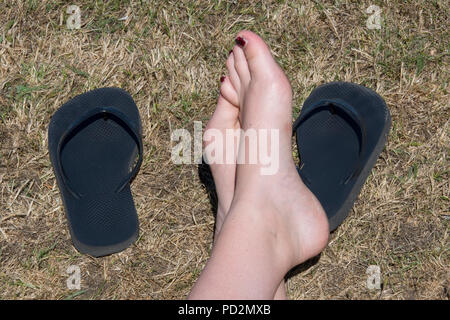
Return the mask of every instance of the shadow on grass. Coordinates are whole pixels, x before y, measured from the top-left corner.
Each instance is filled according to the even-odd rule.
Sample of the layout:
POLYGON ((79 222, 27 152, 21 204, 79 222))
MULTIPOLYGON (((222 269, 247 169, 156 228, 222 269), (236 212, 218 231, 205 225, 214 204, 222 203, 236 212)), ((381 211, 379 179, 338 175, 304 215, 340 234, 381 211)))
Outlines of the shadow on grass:
MULTIPOLYGON (((216 216, 218 204, 218 199, 215 186, 214 180, 209 166, 202 158, 202 163, 198 165, 198 172, 199 178, 201 182, 205 188, 207 192, 211 207, 211 210, 215 220, 214 231, 216 227, 216 216)), ((214 232, 212 236, 214 240, 214 232)))

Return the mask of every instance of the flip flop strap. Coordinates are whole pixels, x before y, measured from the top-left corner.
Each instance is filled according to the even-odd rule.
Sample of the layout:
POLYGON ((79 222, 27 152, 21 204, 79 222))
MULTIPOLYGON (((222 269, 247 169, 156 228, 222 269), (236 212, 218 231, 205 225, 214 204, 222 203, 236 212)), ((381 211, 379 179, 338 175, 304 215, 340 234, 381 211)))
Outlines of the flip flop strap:
POLYGON ((360 133, 361 139, 360 138, 359 158, 351 172, 346 178, 341 181, 342 184, 347 184, 351 179, 359 174, 363 167, 363 155, 365 151, 366 141, 366 129, 365 122, 354 107, 343 100, 336 98, 334 99, 324 99, 317 102, 310 107, 309 106, 310 110, 305 113, 296 120, 293 126, 293 133, 296 133, 301 124, 303 123, 313 115, 317 112, 325 110, 330 110, 334 114, 338 110, 342 112, 348 116, 356 125, 356 127, 360 129, 360 133))
POLYGON ((140 168, 143 158, 143 147, 141 138, 137 128, 123 112, 111 106, 106 107, 98 107, 90 110, 85 113, 67 128, 59 141, 56 154, 56 164, 62 180, 66 189, 77 199, 81 198, 83 195, 75 191, 71 185, 69 180, 64 171, 61 160, 61 152, 64 145, 75 131, 78 128, 84 125, 95 118, 100 116, 109 117, 124 128, 132 137, 135 141, 138 147, 139 159, 134 167, 115 190, 116 193, 120 192, 136 175, 140 168))

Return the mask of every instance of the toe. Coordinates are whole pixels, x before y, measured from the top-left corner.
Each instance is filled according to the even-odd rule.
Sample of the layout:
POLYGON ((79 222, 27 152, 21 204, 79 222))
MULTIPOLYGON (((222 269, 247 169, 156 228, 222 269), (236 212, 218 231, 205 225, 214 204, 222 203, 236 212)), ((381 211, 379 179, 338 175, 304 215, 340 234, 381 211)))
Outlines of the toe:
POLYGON ((249 68, 246 57, 243 50, 239 46, 235 46, 233 49, 234 67, 239 77, 241 86, 247 86, 251 79, 249 68))
POLYGON ((231 104, 235 106, 239 106, 239 98, 237 93, 230 80, 230 76, 226 76, 221 78, 221 83, 220 90, 221 96, 231 104))
POLYGON ((246 58, 251 75, 265 73, 263 72, 267 72, 271 69, 267 67, 276 63, 271 54, 269 48, 262 38, 252 32, 247 30, 243 30, 238 33, 235 41, 237 45, 241 48, 246 58))
POLYGON ((239 76, 235 68, 234 54, 231 51, 227 59, 226 64, 228 72, 229 77, 232 85, 237 93, 239 93, 240 87, 240 81, 239 76))

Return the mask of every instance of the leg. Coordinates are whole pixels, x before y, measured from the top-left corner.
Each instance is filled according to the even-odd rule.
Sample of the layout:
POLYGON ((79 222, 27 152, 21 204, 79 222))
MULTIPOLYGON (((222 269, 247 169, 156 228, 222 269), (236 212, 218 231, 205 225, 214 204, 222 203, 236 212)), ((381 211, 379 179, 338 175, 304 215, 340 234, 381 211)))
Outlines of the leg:
MULTIPOLYGON (((204 147, 208 146, 213 141, 207 132, 211 129, 219 130, 225 137, 227 129, 237 130, 240 129, 239 114, 239 99, 238 94, 235 88, 239 88, 240 80, 234 65, 234 57, 231 51, 226 63, 228 71, 228 76, 221 78, 220 94, 216 109, 212 117, 206 127, 204 138, 204 147)), ((236 163, 239 139, 236 139, 233 144, 237 147, 233 149, 234 159, 233 163, 216 164, 212 163, 210 166, 214 179, 218 196, 218 206, 216 216, 216 227, 214 237, 216 239, 225 218, 230 208, 234 193, 235 185, 236 163)), ((275 294, 274 299, 281 300, 287 299, 285 287, 283 279, 275 294)), ((225 157, 228 151, 224 143, 222 152, 225 157)))
POLYGON ((284 275, 289 269, 293 261, 289 253, 291 249, 287 248, 285 239, 276 239, 280 236, 277 229, 272 228, 271 212, 266 211, 262 208, 249 206, 244 203, 235 204, 228 215, 214 246, 211 257, 188 298, 196 299, 272 299, 281 282, 284 275))
MULTIPOLYGON (((248 31, 243 31, 238 34, 237 42, 240 46, 233 49, 236 71, 239 77, 239 88, 235 88, 238 94, 240 108, 239 115, 243 129, 272 129, 279 131, 279 169, 274 175, 260 175, 261 164, 238 164, 236 176, 236 186, 230 211, 227 216, 213 248, 210 259, 190 295, 191 299, 214 298, 238 298, 272 299, 287 271, 294 266, 319 253, 325 246, 328 240, 328 221, 319 202, 303 183, 297 173, 291 151, 292 98, 290 84, 282 71, 273 59, 267 46, 258 36, 248 31)), ((240 153, 248 155, 249 151, 246 145, 241 141, 240 153)))
MULTIPOLYGON (((233 198, 235 186, 236 164, 236 156, 232 155, 234 160, 229 163, 209 163, 214 180, 218 197, 218 203, 216 217, 216 226, 214 238, 216 238, 221 229, 222 225, 229 210, 233 198)), ((209 121, 206 127, 203 139, 205 148, 211 144, 215 143, 214 131, 220 132, 222 136, 226 136, 226 131, 229 130, 237 131, 240 127, 238 116, 239 108, 230 103, 224 96, 223 93, 227 93, 231 85, 228 80, 222 78, 221 93, 219 97, 215 112, 209 121)), ((234 149, 228 149, 224 143, 222 146, 222 157, 226 158, 228 152, 237 153, 237 147, 239 144, 238 138, 235 142, 236 147, 234 149)), ((210 161, 210 159, 205 160, 210 161)))

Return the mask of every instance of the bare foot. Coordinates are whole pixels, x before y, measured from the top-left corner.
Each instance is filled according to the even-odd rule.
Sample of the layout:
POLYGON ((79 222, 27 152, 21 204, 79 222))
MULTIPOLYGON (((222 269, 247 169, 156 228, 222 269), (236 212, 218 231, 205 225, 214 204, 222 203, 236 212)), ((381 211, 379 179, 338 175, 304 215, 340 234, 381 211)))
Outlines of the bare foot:
MULTIPOLYGON (((226 130, 232 130, 236 132, 240 129, 239 114, 239 97, 235 87, 239 89, 240 80, 235 67, 234 60, 233 51, 230 51, 226 63, 228 74, 220 79, 221 81, 220 94, 216 109, 213 115, 207 124, 204 137, 204 148, 213 142, 212 135, 207 132, 211 129, 217 129, 226 137, 226 130)), ((225 164, 210 164, 211 169, 215 183, 219 202, 218 205, 216 217, 215 234, 214 238, 216 238, 220 231, 223 223, 231 205, 234 193, 235 186, 236 166, 237 157, 239 142, 239 135, 235 139, 233 133, 233 162, 225 164)), ((286 292, 283 280, 275 294, 274 299, 287 299, 286 292)), ((224 143, 222 154, 226 158, 227 147, 224 143)))
MULTIPOLYGON (((252 129, 275 130, 279 135, 279 141, 270 142, 269 149, 279 151, 279 169, 268 175, 262 175, 263 164, 259 161, 255 164, 238 162, 236 168, 235 189, 231 206, 215 241, 211 256, 189 296, 190 299, 272 299, 279 288, 287 271, 293 267, 318 254, 328 242, 328 220, 319 202, 303 183, 298 174, 292 157, 291 142, 292 111, 291 102, 291 87, 285 75, 273 59, 267 46, 257 35, 248 31, 243 31, 238 34, 233 52, 235 75, 230 73, 229 78, 237 94, 227 98, 235 105, 239 105, 239 117, 242 129, 246 131, 252 129)), ((238 160, 247 159, 252 150, 241 135, 240 140, 238 160)))
MULTIPOLYGON (((326 246, 329 234, 328 221, 324 211, 318 200, 303 183, 297 172, 292 155, 291 139, 292 131, 292 93, 290 83, 282 70, 273 58, 268 47, 260 37, 249 31, 240 31, 235 41, 238 45, 233 48, 234 64, 238 79, 234 87, 237 92, 240 108, 240 117, 243 130, 254 129, 264 129, 275 130, 279 132, 279 144, 270 146, 271 150, 278 147, 279 153, 279 170, 271 175, 261 175, 261 163, 253 164, 243 164, 237 166, 236 187, 230 215, 234 212, 233 207, 243 205, 247 207, 249 203, 256 207, 260 217, 267 225, 276 239, 277 243, 282 244, 286 254, 290 256, 292 267, 318 254, 326 246)), ((247 158, 251 151, 246 144, 241 141, 240 153, 245 153, 247 158)))

